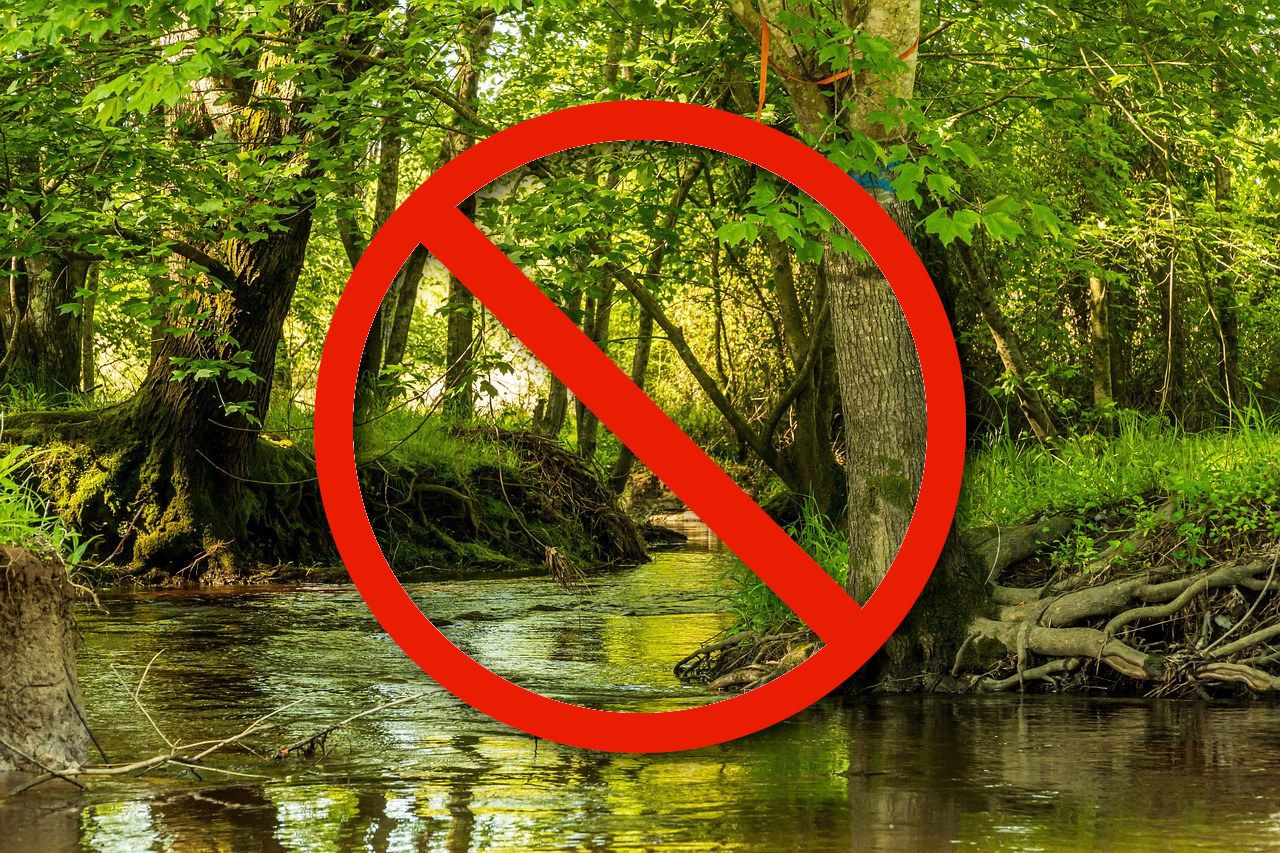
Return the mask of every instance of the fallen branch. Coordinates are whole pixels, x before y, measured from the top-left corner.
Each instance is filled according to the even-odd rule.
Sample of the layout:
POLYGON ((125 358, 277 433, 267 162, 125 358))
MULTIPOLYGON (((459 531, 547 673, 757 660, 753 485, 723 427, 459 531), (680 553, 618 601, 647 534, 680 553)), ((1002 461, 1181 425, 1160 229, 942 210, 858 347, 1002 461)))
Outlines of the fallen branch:
POLYGON ((391 700, 348 717, 320 731, 278 749, 274 757, 277 761, 283 759, 293 752, 300 749, 305 757, 309 757, 318 749, 323 750, 325 742, 331 734, 355 721, 383 710, 421 698, 427 695, 426 690, 417 693, 391 700))

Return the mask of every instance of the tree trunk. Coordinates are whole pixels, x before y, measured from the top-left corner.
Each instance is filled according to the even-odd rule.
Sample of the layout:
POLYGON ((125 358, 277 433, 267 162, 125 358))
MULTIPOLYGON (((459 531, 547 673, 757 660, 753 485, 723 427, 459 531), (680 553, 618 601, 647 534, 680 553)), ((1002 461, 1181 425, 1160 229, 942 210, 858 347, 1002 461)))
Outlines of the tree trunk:
MULTIPOLYGON (((630 372, 630 380, 644 391, 652 348, 654 324, 652 316, 642 308, 639 308, 637 336, 630 372)), ((624 444, 621 448, 617 459, 609 474, 608 481, 611 489, 619 495, 623 492, 636 461, 635 453, 624 444)))
POLYGON ((823 350, 834 349, 827 317, 828 312, 824 269, 820 267, 815 276, 814 296, 807 310, 802 309, 791 250, 773 235, 767 233, 763 239, 772 263, 773 281, 786 348, 798 388, 791 406, 794 439, 785 452, 804 493, 798 497, 811 499, 819 512, 830 516, 841 503, 842 477, 833 449, 832 412, 818 393, 822 369, 831 360, 823 357, 823 350))
POLYGON ((208 561, 201 571, 238 573, 249 543, 236 543, 244 533, 251 507, 240 499, 250 453, 259 438, 255 422, 240 413, 226 414, 226 403, 248 402, 258 418, 268 411, 277 349, 302 266, 311 225, 311 205, 305 205, 281 223, 285 229, 255 243, 237 241, 224 246, 237 286, 199 298, 199 307, 208 317, 193 327, 194 334, 166 336, 138 392, 116 414, 137 463, 137 494, 141 523, 131 551, 135 565, 175 568, 193 560, 208 561), (174 379, 173 364, 191 360, 232 361, 240 351, 252 353, 257 381, 174 379))
MULTIPOLYGON (((607 354, 609 341, 616 280, 611 277, 606 283, 599 299, 588 298, 584 318, 584 331, 592 342, 607 354)), ((575 397, 575 415, 577 427, 577 452, 585 460, 594 460, 598 443, 600 423, 598 417, 575 397)))
MULTIPOLYGON (((475 405, 472 362, 476 345, 474 329, 475 306, 473 297, 457 278, 451 275, 449 280, 447 302, 446 370, 443 390, 445 397, 444 410, 453 420, 465 422, 473 417, 475 405)), ((459 54, 454 91, 455 97, 473 109, 478 104, 479 64, 488 49, 492 37, 495 18, 493 11, 481 11, 466 19, 458 47, 459 54)), ((472 143, 471 136, 452 131, 446 134, 440 155, 440 165, 466 150, 472 143)), ((458 207, 462 213, 474 221, 476 213, 476 198, 473 194, 458 207)))
POLYGON ((1032 370, 1023 355, 1013 327, 995 300, 987 272, 982 260, 969 244, 959 241, 957 248, 970 290, 991 333, 997 352, 1006 371, 1014 380, 1015 393, 1021 410, 1038 440, 1043 443, 1054 437, 1055 430, 1048 407, 1039 391, 1030 385, 1028 379, 1032 370))
POLYGON ((87 286, 87 292, 81 316, 81 390, 88 397, 93 397, 98 385, 95 345, 95 311, 100 279, 100 265, 95 263, 91 269, 87 286))
MULTIPOLYGON (((403 364, 407 351, 413 313, 417 300, 418 289, 429 255, 420 245, 413 252, 395 278, 388 298, 392 300, 392 309, 389 318, 390 322, 384 325, 386 336, 383 348, 383 368, 398 367, 403 364)), ((388 388, 388 399, 395 395, 388 388)))
POLYGON ((1095 406, 1100 412, 1109 404, 1113 396, 1110 329, 1106 286, 1097 274, 1088 275, 1088 309, 1093 398, 1095 406))
POLYGON ((1229 417, 1235 408, 1246 402, 1239 369, 1239 323, 1235 305, 1234 280, 1234 252, 1227 221, 1232 202, 1232 176, 1230 168, 1222 156, 1214 156, 1214 200, 1219 219, 1218 230, 1222 235, 1216 259, 1217 269, 1212 288, 1213 300, 1212 306, 1216 315, 1220 333, 1220 365, 1225 402, 1229 417))
MULTIPOLYGON (((358 425, 368 421, 386 398, 380 386, 386 331, 391 322, 388 315, 396 309, 394 287, 382 302, 375 315, 362 352, 358 373, 353 418, 358 425)), ((369 236, 381 228, 394 210, 398 199, 401 143, 397 128, 390 120, 386 119, 379 145, 379 165, 376 182, 374 212, 369 236)), ((339 214, 339 232, 353 270, 369 241, 360 234, 353 215, 339 214)))
POLYGON ((19 260, 19 285, 10 296, 6 348, 1 364, 4 384, 14 388, 29 388, 40 394, 52 397, 80 391, 81 386, 81 319, 77 314, 60 311, 60 306, 76 301, 86 282, 91 262, 82 258, 46 254, 19 260))
POLYGON ((88 731, 83 719, 76 669, 76 653, 79 643, 72 606, 72 590, 63 565, 40 559, 22 549, 6 548, 0 551, 0 771, 59 769, 82 765, 87 759, 88 731))
MULTIPOLYGON (((910 330, 890 287, 877 268, 834 251, 828 241, 826 260, 847 458, 850 551, 849 592, 864 602, 883 579, 906 533, 921 480, 926 433, 922 378, 910 330)), ((830 137, 833 119, 842 124, 847 138, 869 137, 883 143, 892 135, 876 117, 894 109, 895 102, 912 97, 920 26, 920 0, 871 0, 847 6, 846 24, 860 27, 864 35, 881 38, 901 53, 905 67, 899 72, 880 76, 860 74, 854 86, 838 85, 836 99, 828 99, 822 88, 805 81, 830 72, 813 52, 797 45, 783 28, 773 28, 773 63, 781 71, 799 129, 815 138, 830 137)), ((863 677, 879 672, 890 677, 936 672, 965 635, 963 626, 983 595, 953 531, 927 588, 905 624, 885 646, 884 653, 863 677)), ((735 15, 758 40, 761 33, 761 11, 769 22, 778 20, 782 0, 764 0, 758 9, 746 0, 731 0, 735 15)), ((910 234, 911 211, 888 192, 876 191, 877 202, 910 234)), ((813 13, 817 6, 786 4, 791 14, 813 13)))
MULTIPOLYGON (((847 453, 846 466, 850 523, 850 592, 861 602, 867 601, 886 574, 909 525, 922 476, 926 434, 923 384, 918 357, 902 310, 883 276, 873 264, 856 261, 846 253, 830 251, 827 259, 832 297, 832 314, 847 453)), ((877 199, 906 233, 910 231, 910 210, 883 191, 877 199)))
MULTIPOLYGON (((447 309, 446 369, 444 383, 444 411, 454 422, 467 422, 474 416, 475 399, 473 383, 474 379, 472 363, 475 346, 474 317, 475 313, 474 298, 457 277, 450 274, 448 288, 447 309)), ((459 207, 468 218, 474 219, 475 209, 475 199, 473 195, 459 207)))
POLYGON ((1162 137, 1163 147, 1158 150, 1152 145, 1152 154, 1156 159, 1155 166, 1164 190, 1169 232, 1156 241, 1164 250, 1163 264, 1151 264, 1151 278, 1160 295, 1165 346, 1164 374, 1160 394, 1159 412, 1179 422, 1187 415, 1188 386, 1186 378, 1188 335, 1184 289, 1178 273, 1179 240, 1176 207, 1173 193, 1174 179, 1171 173, 1170 151, 1174 143, 1166 137, 1162 137))
MULTIPOLYGON (((534 413, 534 425, 536 430, 549 437, 558 437, 564 426, 568 412, 568 390, 564 383, 552 373, 549 379, 549 387, 547 396, 534 413)), ((582 295, 580 291, 575 290, 569 294, 564 307, 571 316, 576 315, 580 308, 582 295)))

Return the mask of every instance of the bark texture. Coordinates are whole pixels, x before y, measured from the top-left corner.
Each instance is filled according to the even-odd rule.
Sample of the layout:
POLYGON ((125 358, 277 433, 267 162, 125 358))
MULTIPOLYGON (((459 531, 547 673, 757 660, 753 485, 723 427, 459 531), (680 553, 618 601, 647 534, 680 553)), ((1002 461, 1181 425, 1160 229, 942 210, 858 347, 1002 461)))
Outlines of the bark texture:
POLYGON ((1106 286, 1098 275, 1089 275, 1088 280, 1088 306, 1090 338, 1090 352, 1093 378, 1092 387, 1095 406, 1102 408, 1113 398, 1113 368, 1111 358, 1110 323, 1108 315, 1108 303, 1106 286))
POLYGON ((84 764, 89 738, 82 716, 76 669, 76 653, 79 641, 71 605, 72 591, 63 566, 37 557, 25 550, 7 548, 0 551, 0 770, 40 771, 44 767, 59 769, 84 764))
POLYGON ((12 387, 27 387, 50 397, 81 390, 81 319, 77 314, 60 311, 60 306, 76 302, 78 292, 85 286, 91 262, 81 258, 57 254, 44 254, 17 260, 4 312, 5 349, 0 362, 0 374, 4 383, 12 387))

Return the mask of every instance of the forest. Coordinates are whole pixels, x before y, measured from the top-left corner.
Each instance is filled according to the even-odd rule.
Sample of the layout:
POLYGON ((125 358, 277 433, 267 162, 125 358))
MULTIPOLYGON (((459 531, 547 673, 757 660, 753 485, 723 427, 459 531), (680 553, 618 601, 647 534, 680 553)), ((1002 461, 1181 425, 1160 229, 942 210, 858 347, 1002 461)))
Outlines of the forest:
MULTIPOLYGON (((1280 675, 1280 10, 1268 1, 1030 0, 184 0, 4 0, 0 60, 0 537, 0 767, 35 774, 0 805, 0 821, 23 822, 22 799, 64 789, 98 797, 68 829, 24 824, 45 850, 143 843, 102 816, 173 791, 118 787, 145 774, 186 788, 280 770, 242 753, 274 725, 289 772, 324 781, 326 741, 384 719, 384 742, 427 700, 437 729, 460 713, 408 662, 370 663, 368 679, 345 673, 344 655, 399 656, 349 586, 321 504, 314 439, 318 366, 339 298, 374 235, 424 179, 499 131, 561 108, 617 100, 667 100, 730 112, 799 139, 839 167, 910 239, 946 312, 965 384, 965 473, 955 518, 922 597, 885 647, 847 684, 811 736, 828 745, 837 730, 881 731, 883 694, 1030 695, 1208 702, 1274 716, 1280 675), (201 659, 228 680, 255 652, 190 635, 184 621, 218 618, 268 648, 276 628, 298 630, 331 670, 281 658, 290 691, 200 681, 201 659), (333 603, 361 626, 341 653, 324 645, 333 603), (291 718, 286 703, 327 683, 337 691, 360 688, 291 718), (189 744, 166 728, 180 719, 229 734, 189 744)), ((764 685, 810 659, 821 640, 424 246, 397 271, 362 348, 352 416, 357 469, 366 513, 395 576, 452 641, 507 678, 592 707, 657 710, 701 704, 764 685), (620 694, 610 673, 644 686, 620 694)), ((532 161, 470 196, 458 208, 858 603, 872 600, 908 529, 924 472, 926 409, 917 344, 891 288, 859 240, 817 201, 763 168, 712 150, 657 141, 584 146, 532 161)), ((496 806, 466 806, 484 785, 449 774, 448 806, 399 820, 426 850, 556 846, 496 806)), ((283 849, 346 849, 359 834, 394 825, 391 791, 377 781, 353 789, 343 836, 282 840, 283 849)), ((228 823, 226 849, 286 830, 285 780, 235 788, 273 806, 270 825, 228 823)), ((821 824, 834 838, 875 828, 875 816, 847 814, 860 769, 821 824)), ((200 807, 187 800, 146 825, 184 850, 200 807)), ((603 846, 651 843, 567 805, 603 846)), ((1097 823, 1076 844, 1132 844, 1116 825, 1097 823)), ((358 737, 335 775, 371 774, 358 737)), ((786 844, 785 824, 750 828, 747 843, 786 844)), ((880 837, 888 847, 932 847, 942 836, 920 835, 880 837)), ((964 807, 949 801, 942 824, 975 833, 964 807)), ((590 783, 625 788, 613 764, 597 766, 590 783)), ((458 756, 493 759, 468 739, 458 756)))

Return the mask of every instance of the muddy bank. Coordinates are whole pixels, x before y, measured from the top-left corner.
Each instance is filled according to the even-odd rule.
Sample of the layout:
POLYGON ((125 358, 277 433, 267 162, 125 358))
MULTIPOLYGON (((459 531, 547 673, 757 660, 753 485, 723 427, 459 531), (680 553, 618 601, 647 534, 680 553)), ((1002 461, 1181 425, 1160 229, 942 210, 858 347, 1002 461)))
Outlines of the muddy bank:
MULTIPOLYGON (((392 567, 403 580, 421 579, 438 573, 543 571, 568 581, 600 566, 635 563, 646 559, 643 529, 620 508, 616 497, 579 458, 549 439, 517 430, 437 430, 429 441, 358 446, 359 477, 369 520, 392 567)), ((153 513, 152 498, 139 491, 138 480, 148 480, 143 461, 104 451, 100 440, 60 440, 38 445, 30 465, 32 482, 57 515, 93 542, 85 566, 94 584, 201 585, 306 579, 343 580, 346 574, 330 568, 338 562, 320 497, 311 448, 282 435, 264 431, 252 450, 247 475, 237 482, 235 504, 219 511, 234 520, 234 535, 205 540, 196 552, 176 551, 158 563, 153 545, 173 519, 153 513)), ((176 482, 154 486, 167 493, 183 487, 176 482)))

